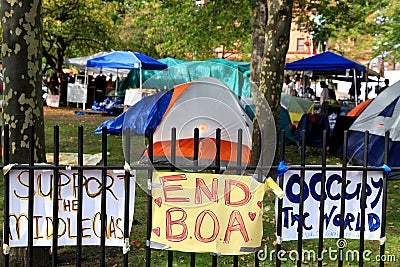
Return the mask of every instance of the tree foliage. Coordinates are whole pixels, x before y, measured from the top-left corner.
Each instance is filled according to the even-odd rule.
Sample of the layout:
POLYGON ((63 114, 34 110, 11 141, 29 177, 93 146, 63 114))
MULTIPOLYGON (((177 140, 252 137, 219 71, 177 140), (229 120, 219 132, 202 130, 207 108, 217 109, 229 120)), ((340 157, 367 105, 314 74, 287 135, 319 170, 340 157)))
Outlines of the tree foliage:
POLYGON ((126 47, 131 50, 142 51, 146 51, 152 56, 161 58, 166 57, 171 57, 193 59, 206 59, 211 57, 215 57, 215 48, 223 44, 225 51, 238 51, 245 54, 250 52, 251 14, 250 1, 207 1, 203 4, 196 4, 196 1, 182 1, 176 0, 154 1, 156 0, 143 2, 135 1, 130 6, 129 12, 126 17, 124 24, 127 27, 121 33, 121 39, 126 40, 126 47))
MULTIPOLYGON (((249 56, 252 48, 252 19, 255 3, 268 1, 233 0, 209 1, 152 0, 148 1, 127 0, 123 1, 69 0, 43 0, 44 20, 44 55, 47 68, 61 68, 61 57, 86 55, 102 50, 110 49, 139 51, 156 58, 170 57, 202 60, 216 56, 215 50, 218 46, 225 58, 232 53, 240 53, 243 60, 250 60, 249 56)), ((302 23, 313 36, 313 41, 323 47, 327 42, 331 49, 353 58, 367 57, 360 51, 377 44, 398 44, 398 15, 399 4, 393 0, 376 1, 360 0, 295 0, 293 4, 293 16, 298 23, 302 23), (385 17, 384 22, 376 23, 378 17, 385 17), (348 49, 356 44, 357 49, 348 49)), ((388 47, 393 50, 394 45, 388 47)))
POLYGON ((390 57, 394 58, 394 62, 400 62, 400 34, 399 36, 400 28, 400 2, 395 0, 384 0, 379 2, 378 8, 373 17, 376 27, 374 33, 374 38, 373 42, 374 48, 374 55, 376 56, 386 51, 390 52, 390 57))
POLYGON ((319 44, 329 44, 329 50, 333 50, 353 59, 362 59, 369 60, 385 51, 391 51, 391 55, 398 62, 399 46, 400 41, 398 33, 399 27, 399 2, 394 0, 373 1, 363 0, 324 0, 318 1, 300 0, 295 3, 294 16, 299 18, 299 22, 305 23, 307 27, 306 30, 313 34, 313 41, 319 44))
MULTIPOLYGON (((306 30, 312 34, 314 42, 322 45, 330 39, 344 41, 349 38, 354 40, 354 37, 362 34, 366 34, 370 28, 368 21, 370 16, 376 9, 377 4, 366 0, 323 0, 317 1, 299 0, 295 3, 294 16, 299 18, 301 22, 306 25, 306 30)), ((332 49, 331 45, 328 49, 332 49)))
POLYGON ((121 19, 125 11, 124 5, 118 1, 79 0, 43 0, 43 56, 45 60, 45 70, 51 68, 61 71, 64 57, 68 57, 85 55, 104 50, 109 50, 115 46, 115 35, 118 28, 117 26, 121 19))

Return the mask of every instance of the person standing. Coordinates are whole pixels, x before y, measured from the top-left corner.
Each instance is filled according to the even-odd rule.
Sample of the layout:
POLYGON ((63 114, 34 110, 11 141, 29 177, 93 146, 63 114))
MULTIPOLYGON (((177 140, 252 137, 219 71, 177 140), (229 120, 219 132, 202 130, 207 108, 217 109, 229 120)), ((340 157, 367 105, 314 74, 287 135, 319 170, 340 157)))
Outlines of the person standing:
POLYGON ((350 99, 355 101, 357 102, 361 94, 361 84, 360 80, 357 80, 356 85, 356 87, 353 81, 348 93, 350 97, 350 99))
POLYGON ((52 95, 58 95, 59 93, 59 88, 60 82, 61 82, 58 74, 56 70, 57 69, 54 69, 52 74, 49 78, 49 88, 51 92, 52 95))
POLYGON ((321 81, 320 84, 322 91, 320 97, 321 112, 326 114, 328 111, 330 97, 329 96, 329 91, 328 86, 325 81, 321 81))
POLYGON ((389 87, 389 79, 385 79, 384 81, 385 85, 379 89, 380 90, 376 93, 379 94, 384 90, 389 87))
POLYGON ((331 102, 333 99, 334 104, 335 103, 337 99, 336 96, 336 89, 334 84, 333 83, 329 83, 328 86, 329 98, 331 102))
POLYGON ((284 79, 284 83, 282 89, 282 93, 286 94, 293 95, 293 91, 295 90, 294 87, 294 83, 290 80, 290 76, 288 75, 286 75, 284 79))
POLYGON ((98 103, 100 103, 104 101, 107 84, 107 82, 105 78, 106 76, 101 73, 103 72, 100 72, 100 74, 96 76, 95 81, 95 101, 98 103))

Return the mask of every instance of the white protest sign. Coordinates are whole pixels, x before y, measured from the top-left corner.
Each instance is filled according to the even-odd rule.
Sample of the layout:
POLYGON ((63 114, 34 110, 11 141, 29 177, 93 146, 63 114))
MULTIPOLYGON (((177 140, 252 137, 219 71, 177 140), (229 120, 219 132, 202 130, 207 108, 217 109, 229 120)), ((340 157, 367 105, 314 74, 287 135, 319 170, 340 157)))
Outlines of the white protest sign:
POLYGON ((142 90, 140 89, 128 89, 125 94, 124 105, 131 106, 135 104, 142 99, 142 90))
MULTIPOLYGON (((366 240, 380 240, 382 219, 383 175, 382 171, 369 171, 367 175, 366 193, 365 226, 365 230, 364 235, 366 240)), ((306 170, 305 174, 304 191, 303 234, 303 239, 315 239, 319 237, 319 216, 321 192, 321 186, 322 172, 314 170, 306 170)), ((290 170, 284 174, 284 184, 283 189, 285 193, 282 210, 282 235, 283 241, 297 240, 297 231, 299 216, 300 188, 300 171, 290 170)), ((327 171, 326 174, 324 219, 324 238, 339 238, 341 203, 341 188, 343 179, 341 171, 327 171)), ((359 239, 360 235, 361 217, 361 205, 362 171, 346 171, 347 186, 345 198, 345 212, 344 214, 345 238, 354 239, 359 239)), ((275 210, 278 215, 278 206, 276 201, 275 210)))
MULTIPOLYGON (((34 197, 33 242, 34 246, 51 246, 53 231, 53 206, 52 202, 53 196, 53 170, 48 170, 34 171, 34 197)), ((58 192, 59 216, 58 242, 59 246, 76 245, 77 237, 78 187, 78 172, 74 170, 61 170, 59 174, 59 188, 58 192)), ((29 170, 10 170, 10 247, 23 247, 28 245, 28 198, 29 170)), ((101 229, 101 204, 102 178, 100 170, 83 171, 83 202, 82 225, 82 245, 100 245, 101 229)), ((108 171, 106 183, 106 246, 123 246, 124 228, 124 206, 125 200, 124 177, 124 170, 119 171, 108 171)), ((133 177, 130 178, 129 207, 129 229, 131 229, 134 211, 135 187, 135 172, 132 172, 133 177)))
POLYGON ((67 94, 67 102, 78 103, 86 103, 87 101, 87 90, 85 85, 77 83, 68 83, 67 94))

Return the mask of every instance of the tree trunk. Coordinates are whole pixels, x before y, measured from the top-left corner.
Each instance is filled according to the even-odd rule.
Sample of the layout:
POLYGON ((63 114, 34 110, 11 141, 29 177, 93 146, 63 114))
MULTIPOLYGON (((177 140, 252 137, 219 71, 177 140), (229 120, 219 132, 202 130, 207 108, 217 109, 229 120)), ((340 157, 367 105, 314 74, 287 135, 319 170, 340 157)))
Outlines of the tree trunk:
MULTIPOLYGON (((251 69, 250 76, 251 80, 253 83, 251 86, 255 88, 251 91, 258 90, 260 83, 260 76, 261 64, 263 56, 264 50, 265 38, 266 10, 265 11, 266 5, 265 1, 256 1, 253 7, 252 24, 252 47, 250 69, 251 69)), ((257 165, 260 157, 260 152, 261 145, 259 141, 259 137, 261 133, 259 126, 258 119, 257 121, 258 116, 255 116, 253 123, 252 154, 251 161, 251 165, 257 165)))
POLYGON ((280 104, 281 93, 283 81, 284 71, 286 60, 286 55, 288 50, 290 37, 290 31, 292 16, 293 0, 282 0, 278 1, 267 1, 267 21, 265 29, 265 41, 263 58, 261 66, 260 86, 260 90, 266 98, 272 109, 274 115, 275 121, 279 122, 280 104))
MULTIPOLYGON (((292 16, 293 0, 269 0, 265 1, 257 1, 253 9, 253 47, 251 63, 252 81, 258 86, 261 93, 267 101, 272 111, 273 120, 269 117, 262 120, 258 120, 259 127, 255 127, 253 142, 253 154, 252 163, 254 163, 258 157, 257 152, 260 151, 257 135, 257 130, 264 129, 268 129, 274 119, 276 126, 276 132, 275 136, 279 137, 279 126, 280 102, 286 56, 289 44, 292 16)), ((263 159, 272 152, 263 136, 262 145, 263 143, 263 159)), ((276 163, 279 155, 279 150, 275 149, 276 150, 274 164, 276 163)), ((262 108, 258 111, 256 110, 256 117, 260 118, 262 108)), ((277 139, 274 144, 278 144, 277 139)))
POLYGON ((258 86, 260 85, 260 81, 261 63, 263 58, 265 39, 266 14, 266 1, 257 1, 253 7, 252 26, 252 47, 250 69, 251 67, 251 80, 258 86))
MULTIPOLYGON (((8 1, 2 0, 1 5, 2 29, 2 55, 4 86, 4 94, 3 115, 4 123, 10 125, 10 159, 11 163, 29 163, 29 139, 28 130, 30 125, 34 125, 35 133, 34 137, 35 145, 35 162, 45 162, 45 147, 42 97, 41 50, 42 21, 41 10, 42 3, 41 0, 8 1)), ((13 249, 10 254, 10 266, 24 266, 27 264, 26 249, 13 249)), ((48 249, 44 248, 37 248, 34 253, 35 259, 33 262, 34 266, 44 266, 48 263, 49 255, 48 249)))

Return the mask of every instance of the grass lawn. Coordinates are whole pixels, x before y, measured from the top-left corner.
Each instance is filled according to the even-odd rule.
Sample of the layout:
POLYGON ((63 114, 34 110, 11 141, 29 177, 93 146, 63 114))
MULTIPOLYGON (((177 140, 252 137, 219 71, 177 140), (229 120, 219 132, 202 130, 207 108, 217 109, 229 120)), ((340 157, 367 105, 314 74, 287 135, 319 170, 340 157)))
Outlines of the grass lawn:
MULTIPOLYGON (((76 115, 73 109, 53 109, 45 107, 46 152, 53 152, 53 125, 60 125, 60 152, 77 152, 77 129, 80 125, 84 126, 84 153, 100 153, 102 148, 101 135, 94 135, 92 131, 104 121, 111 118, 98 115, 76 115)), ((133 226, 130 240, 131 246, 129 266, 144 266, 145 262, 147 201, 147 196, 142 187, 137 186, 135 204, 135 222, 133 226)), ((398 262, 388 262, 384 266, 399 266, 400 258, 400 189, 397 181, 389 181, 388 188, 387 221, 387 233, 386 254, 396 256, 398 262)), ((264 225, 264 232, 262 240, 262 247, 267 246, 269 250, 274 249, 275 239, 275 219, 274 204, 275 198, 271 191, 267 191, 264 201, 265 212, 263 216, 264 225)), ((108 165, 124 165, 124 159, 122 145, 122 137, 109 135, 107 146, 109 154, 108 159, 108 165)), ((100 247, 83 247, 83 266, 95 266, 99 264, 100 247)), ((107 266, 122 266, 123 256, 121 248, 106 248, 107 266)), ((71 247, 59 249, 60 266, 75 266, 75 248, 71 247)), ((152 250, 152 266, 167 266, 167 251, 152 250)), ((190 254, 186 253, 174 252, 174 266, 190 266, 190 254)), ((299 153, 296 147, 287 147, 287 164, 299 164, 299 153)), ((307 154, 307 164, 319 164, 321 160, 320 150, 309 150, 307 154)), ((209 254, 196 254, 196 266, 211 266, 211 258, 209 254)), ((254 255, 239 256, 239 266, 254 266, 254 255)), ((373 251, 373 257, 379 254, 379 241, 367 241, 364 248, 373 251)), ((234 257, 221 255, 218 259, 218 266, 232 266, 234 257)), ((317 251, 318 245, 318 240, 305 240, 303 248, 317 251)), ((285 242, 282 249, 289 250, 297 248, 297 242, 285 242)), ((336 247, 336 240, 325 239, 324 248, 336 247)), ((349 240, 349 249, 358 249, 359 244, 358 240, 349 240)), ((261 266, 276 266, 274 261, 267 260, 259 262, 261 266)), ((146 181, 146 172, 138 172, 138 181, 146 181)), ((328 164, 337 164, 341 161, 336 158, 328 158, 328 164)), ((316 262, 304 261, 302 266, 317 266, 316 262)), ((345 262, 345 266, 359 266, 357 261, 345 262)), ((327 261, 323 266, 337 266, 336 262, 327 261)), ((376 262, 365 262, 364 266, 379 266, 376 262)), ((287 262, 281 266, 295 266, 295 262, 287 262)), ((137 143, 142 147, 145 141, 141 138, 137 143)))

